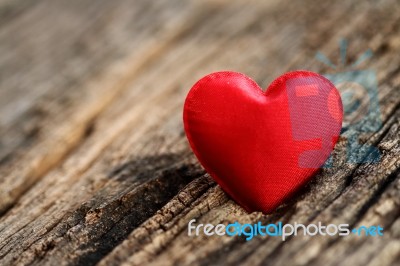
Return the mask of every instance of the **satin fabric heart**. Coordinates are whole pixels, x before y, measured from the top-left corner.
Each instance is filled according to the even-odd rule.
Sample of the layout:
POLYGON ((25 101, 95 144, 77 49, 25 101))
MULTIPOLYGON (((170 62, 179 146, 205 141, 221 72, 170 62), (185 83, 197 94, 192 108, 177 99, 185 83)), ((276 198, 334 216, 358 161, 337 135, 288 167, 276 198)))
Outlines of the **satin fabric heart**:
POLYGON ((248 211, 261 211, 268 214, 274 210, 308 182, 328 158, 340 134, 343 116, 343 110, 340 94, 331 82, 319 74, 307 71, 296 71, 287 73, 277 78, 265 92, 251 79, 240 73, 226 71, 213 73, 199 80, 190 90, 185 101, 183 115, 184 128, 192 150, 205 169, 231 197, 248 211))

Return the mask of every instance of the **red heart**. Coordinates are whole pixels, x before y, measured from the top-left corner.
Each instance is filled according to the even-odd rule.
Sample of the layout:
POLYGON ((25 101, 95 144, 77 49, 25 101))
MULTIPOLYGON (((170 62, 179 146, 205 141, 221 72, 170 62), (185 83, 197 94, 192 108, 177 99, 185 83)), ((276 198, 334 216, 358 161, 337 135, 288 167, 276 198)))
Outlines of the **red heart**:
POLYGON ((313 176, 328 158, 340 134, 343 115, 343 108, 339 93, 332 83, 321 75, 306 71, 295 71, 279 76, 264 93, 255 82, 243 74, 234 72, 219 72, 208 75, 197 82, 189 92, 185 101, 183 119, 187 137, 193 151, 204 168, 228 194, 248 211, 261 211, 265 213, 271 212, 279 205, 289 198, 313 176))

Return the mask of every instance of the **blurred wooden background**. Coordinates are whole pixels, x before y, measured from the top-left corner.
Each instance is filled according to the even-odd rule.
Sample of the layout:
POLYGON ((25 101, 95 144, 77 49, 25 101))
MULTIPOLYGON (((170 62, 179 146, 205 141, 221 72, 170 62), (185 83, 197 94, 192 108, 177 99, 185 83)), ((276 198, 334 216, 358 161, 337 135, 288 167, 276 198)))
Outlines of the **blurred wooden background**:
MULTIPOLYGON (((399 134, 400 120, 400 2, 392 0, 372 1, 241 1, 115 0, 80 1, 42 0, 0 0, 0 265, 94 265, 148 265, 400 265, 400 151, 399 134), (183 101, 192 84, 204 75, 217 70, 236 70, 254 78, 262 87, 266 87, 274 78, 289 70, 306 69, 323 73, 335 73, 343 69, 332 70, 314 59, 317 51, 323 52, 336 64, 339 60, 338 41, 341 37, 349 40, 348 65, 367 49, 371 49, 375 55, 358 68, 376 70, 380 105, 380 115, 383 125, 379 130, 362 134, 362 126, 350 126, 343 134, 335 150, 335 164, 333 168, 325 169, 295 198, 272 214, 246 213, 215 184, 196 161, 187 144, 181 121, 183 101), (379 224, 385 228, 384 237, 294 237, 284 242, 277 238, 255 238, 247 243, 243 238, 219 237, 187 237, 187 223, 194 218, 203 223, 256 222, 348 223, 352 226, 379 224), (379 163, 349 164, 346 159, 347 138, 360 135, 360 144, 378 146, 382 156, 379 163)), ((359 157, 369 157, 368 152, 360 149, 359 157)))

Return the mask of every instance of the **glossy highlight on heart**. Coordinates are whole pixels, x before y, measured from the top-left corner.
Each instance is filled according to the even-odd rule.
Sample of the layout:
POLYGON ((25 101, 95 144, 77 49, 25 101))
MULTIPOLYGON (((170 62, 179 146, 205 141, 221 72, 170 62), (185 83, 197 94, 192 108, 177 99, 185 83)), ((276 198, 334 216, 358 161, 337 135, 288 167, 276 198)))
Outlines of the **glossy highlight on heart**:
POLYGON ((228 71, 211 73, 199 80, 189 91, 184 105, 183 116, 184 127, 190 145, 194 153, 204 168, 231 197, 248 211, 259 211, 270 213, 283 203, 308 182, 329 157, 340 134, 343 116, 343 110, 340 94, 332 83, 321 75, 308 71, 295 71, 286 73, 274 80, 265 92, 250 78, 240 73, 228 71))

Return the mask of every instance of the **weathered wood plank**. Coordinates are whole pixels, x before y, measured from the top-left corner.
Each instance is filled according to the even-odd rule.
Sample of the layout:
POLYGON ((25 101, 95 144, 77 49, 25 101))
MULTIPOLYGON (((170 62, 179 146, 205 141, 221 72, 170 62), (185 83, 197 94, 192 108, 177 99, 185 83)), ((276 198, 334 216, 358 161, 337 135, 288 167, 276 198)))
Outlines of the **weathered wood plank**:
MULTIPOLYGON (((338 1, 325 3, 278 1, 258 1, 244 2, 212 1, 196 2, 162 1, 152 4, 145 1, 95 1, 42 1, 23 8, 17 17, 4 19, 5 23, 0 30, 0 51, 8 55, 0 59, 1 95, 0 144, 0 264, 53 264, 147 265, 183 264, 190 265, 228 264, 307 265, 392 265, 400 261, 400 186, 399 130, 400 124, 400 38, 400 7, 396 1, 387 0, 376 3, 350 2, 345 3, 338 1), (349 61, 354 61, 359 54, 369 48, 375 53, 367 65, 377 73, 382 128, 375 132, 361 133, 366 125, 350 126, 344 133, 334 152, 335 163, 332 168, 322 170, 298 196, 272 214, 247 213, 225 195, 197 163, 186 142, 181 122, 181 113, 184 97, 191 85, 200 77, 212 71, 230 69, 247 73, 264 87, 278 75, 290 69, 306 68, 323 73, 330 71, 313 58, 318 49, 332 58, 337 58, 337 42, 342 36, 350 40, 349 61), (284 242, 273 238, 257 238, 247 242, 241 238, 219 237, 188 238, 186 230, 188 222, 194 218, 203 223, 275 221, 312 223, 317 221, 355 225, 380 224, 386 228, 383 238, 294 237, 284 242), (348 138, 361 135, 361 143, 378 147, 383 155, 378 164, 350 164, 346 159, 348 138), (16 35, 12 34, 18 29, 23 29, 16 35)), ((361 148, 359 156, 366 157, 369 153, 361 148)))
MULTIPOLYGON (((0 98, 12 103, 2 111, 5 118, 14 119, 9 113, 17 113, 22 101, 32 105, 10 125, 5 120, 2 130, 2 161, 9 162, 0 168, 2 183, 0 191, 0 212, 7 210, 28 189, 47 172, 55 166, 72 150, 79 145, 91 128, 94 119, 112 100, 117 95, 124 90, 137 73, 161 51, 167 47, 185 28, 181 26, 183 20, 189 13, 184 13, 166 23, 162 20, 163 14, 159 9, 164 10, 162 5, 151 8, 144 4, 136 8, 125 8, 129 3, 116 4, 113 12, 108 3, 98 12, 100 18, 91 17, 86 13, 80 14, 90 26, 79 20, 79 12, 74 12, 86 7, 79 4, 66 7, 65 21, 61 20, 60 25, 69 25, 68 20, 77 20, 78 24, 70 29, 64 30, 59 26, 46 33, 43 43, 37 44, 40 48, 38 52, 27 44, 25 48, 30 53, 46 53, 52 49, 58 51, 64 58, 53 55, 31 63, 30 67, 25 67, 24 63, 26 59, 18 47, 13 52, 20 57, 10 59, 13 64, 21 65, 15 76, 28 76, 17 81, 29 84, 29 88, 26 84, 20 89, 29 93, 16 92, 22 96, 13 101, 16 85, 4 80, 5 96, 0 98), (64 34, 70 36, 71 31, 82 28, 88 32, 75 33, 68 40, 66 47, 56 47, 54 42, 64 34), (131 29, 125 29, 137 15, 137 23, 147 24, 152 17, 160 18, 151 20, 152 26, 144 28, 136 26, 131 29), (120 40, 116 41, 113 34, 118 34, 120 30, 125 30, 120 40), (33 69, 44 73, 42 77, 29 73, 33 69), (143 8, 149 10, 147 16, 138 16, 143 8), (107 24, 106 31, 97 33, 95 27, 103 28, 107 24), (112 20, 114 11, 119 15, 118 20, 112 20), (131 41, 139 35, 144 35, 139 41, 131 41), (36 99, 35 92, 43 95, 36 99), (109 46, 102 47, 99 43, 103 45, 110 42, 109 46), (79 46, 84 46, 83 51, 79 51, 79 46), (158 38, 163 38, 165 42, 160 42, 158 38), (61 78, 63 83, 56 82, 61 78), (121 59, 122 54, 127 56, 121 59), (44 70, 38 70, 43 66, 44 70), (116 44, 112 45, 113 40, 116 44)), ((49 12, 48 8, 63 9, 63 1, 60 6, 50 7, 45 3, 28 19, 16 27, 25 28, 26 23, 34 29, 26 28, 27 32, 41 32, 41 28, 48 29, 42 25, 50 24, 54 17, 49 17, 47 21, 38 19, 49 12), (32 24, 32 20, 41 22, 32 24)), ((11 68, 9 62, 4 62, 4 68, 11 68)), ((15 31, 10 29, 3 38, 15 31)), ((4 53, 13 54, 4 47, 4 53)), ((32 35, 28 40, 32 39, 36 41, 36 36, 32 35)), ((163 11, 168 14, 168 8, 163 11)))

